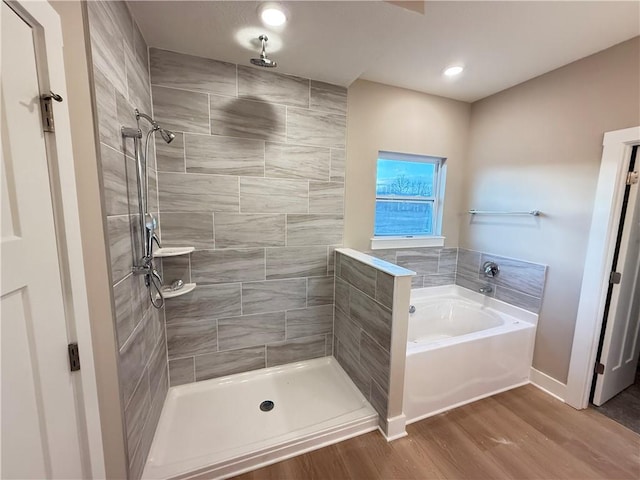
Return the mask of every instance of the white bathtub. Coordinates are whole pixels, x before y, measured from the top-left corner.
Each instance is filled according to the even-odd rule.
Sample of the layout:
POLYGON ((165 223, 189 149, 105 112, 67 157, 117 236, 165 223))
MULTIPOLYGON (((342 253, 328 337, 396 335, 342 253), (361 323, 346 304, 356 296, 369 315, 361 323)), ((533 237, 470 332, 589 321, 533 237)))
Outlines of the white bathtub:
POLYGON ((417 309, 409 318, 404 400, 404 413, 410 423, 470 402, 528 383, 538 315, 457 286, 418 288, 412 291, 411 302, 417 309))

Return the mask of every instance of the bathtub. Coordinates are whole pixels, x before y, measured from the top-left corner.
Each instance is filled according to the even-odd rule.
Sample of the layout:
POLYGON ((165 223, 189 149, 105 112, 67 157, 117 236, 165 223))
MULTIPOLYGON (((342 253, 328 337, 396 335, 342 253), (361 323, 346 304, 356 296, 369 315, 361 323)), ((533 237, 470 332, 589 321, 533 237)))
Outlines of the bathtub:
POLYGON ((403 407, 408 424, 470 402, 528 383, 533 353, 537 315, 467 289, 454 285, 442 287, 432 287, 412 290, 411 302, 417 310, 409 316, 408 335, 403 407))

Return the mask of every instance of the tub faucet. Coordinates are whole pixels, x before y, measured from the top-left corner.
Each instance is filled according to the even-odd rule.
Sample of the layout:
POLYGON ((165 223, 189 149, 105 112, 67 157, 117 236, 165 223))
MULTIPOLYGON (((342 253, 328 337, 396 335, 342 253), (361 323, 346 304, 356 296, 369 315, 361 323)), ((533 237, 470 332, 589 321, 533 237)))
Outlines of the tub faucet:
POLYGON ((486 286, 480 287, 478 291, 483 294, 488 294, 492 292, 493 292, 493 290, 492 286, 488 285, 484 285, 486 286))
POLYGON ((409 313, 411 314, 415 313, 416 309, 417 308, 413 305, 410 305, 409 309, 409 313))

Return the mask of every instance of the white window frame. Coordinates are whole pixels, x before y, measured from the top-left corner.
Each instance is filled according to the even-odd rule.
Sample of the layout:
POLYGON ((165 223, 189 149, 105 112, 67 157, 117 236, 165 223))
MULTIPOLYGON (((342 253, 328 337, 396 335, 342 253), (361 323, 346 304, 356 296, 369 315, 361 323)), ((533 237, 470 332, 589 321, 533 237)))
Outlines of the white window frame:
MULTIPOLYGON (((392 235, 376 236, 375 232, 371 240, 371 249, 426 247, 433 247, 444 246, 445 237, 441 236, 442 228, 442 222, 446 176, 446 158, 437 156, 401 153, 386 151, 379 151, 376 161, 376 168, 378 160, 383 159, 388 160, 407 161, 419 163, 433 163, 436 167, 434 177, 434 189, 433 196, 428 198, 421 198, 417 201, 433 202, 433 235, 392 235)), ((409 198, 404 198, 397 201, 416 201, 409 198)), ((377 182, 377 167, 376 169, 376 184, 377 182)), ((374 233, 375 231, 375 216, 374 218, 374 233)), ((376 202, 378 197, 376 192, 376 202)))

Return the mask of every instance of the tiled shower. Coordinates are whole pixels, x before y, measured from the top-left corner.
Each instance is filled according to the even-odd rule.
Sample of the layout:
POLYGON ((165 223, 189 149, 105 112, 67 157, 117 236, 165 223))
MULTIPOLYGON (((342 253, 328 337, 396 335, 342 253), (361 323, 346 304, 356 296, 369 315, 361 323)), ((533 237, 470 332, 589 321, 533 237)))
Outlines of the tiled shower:
POLYGON ((163 246, 193 246, 197 249, 189 256, 163 259, 164 283, 181 280, 198 284, 194 293, 166 301, 166 328, 171 386, 332 354, 333 324, 333 248, 342 244, 346 113, 346 89, 306 79, 151 48, 150 63, 154 113, 160 123, 178 134, 174 143, 157 142, 159 205, 163 246))

